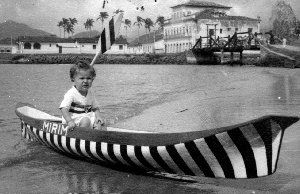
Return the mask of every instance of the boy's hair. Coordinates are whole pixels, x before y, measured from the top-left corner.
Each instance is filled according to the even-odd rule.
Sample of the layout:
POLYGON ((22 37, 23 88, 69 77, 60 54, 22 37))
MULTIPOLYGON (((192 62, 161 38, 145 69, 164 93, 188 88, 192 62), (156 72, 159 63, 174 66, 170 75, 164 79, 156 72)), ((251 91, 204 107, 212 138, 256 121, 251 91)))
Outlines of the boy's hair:
POLYGON ((75 81, 74 80, 75 75, 80 71, 78 70, 86 70, 84 71, 90 70, 93 78, 97 77, 96 76, 96 73, 94 68, 87 62, 89 61, 81 60, 77 62, 70 68, 70 77, 71 81, 75 81))

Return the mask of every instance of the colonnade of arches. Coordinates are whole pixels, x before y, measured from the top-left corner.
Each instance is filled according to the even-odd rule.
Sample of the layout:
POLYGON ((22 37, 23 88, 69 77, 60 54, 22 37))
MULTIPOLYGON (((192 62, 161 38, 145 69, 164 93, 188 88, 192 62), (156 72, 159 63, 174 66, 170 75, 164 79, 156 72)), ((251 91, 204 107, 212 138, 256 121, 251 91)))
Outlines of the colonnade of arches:
POLYGON ((25 42, 24 45, 24 49, 31 49, 33 46, 33 49, 41 49, 41 44, 36 42, 37 43, 33 43, 33 45, 29 42, 25 42))

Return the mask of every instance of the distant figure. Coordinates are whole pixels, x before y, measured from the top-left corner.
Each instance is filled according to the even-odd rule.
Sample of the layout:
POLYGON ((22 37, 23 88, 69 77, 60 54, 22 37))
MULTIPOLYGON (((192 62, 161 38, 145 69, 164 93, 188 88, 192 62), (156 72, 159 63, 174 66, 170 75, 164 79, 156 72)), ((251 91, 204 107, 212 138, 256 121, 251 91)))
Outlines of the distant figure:
POLYGON ((101 118, 99 108, 93 93, 90 89, 96 75, 95 69, 86 62, 84 61, 80 61, 73 65, 70 69, 70 76, 71 80, 75 85, 69 90, 67 92, 64 96, 64 98, 59 107, 62 113, 63 117, 63 124, 67 124, 72 131, 75 126, 84 127, 94 129, 98 128, 100 130, 104 124, 104 122, 101 118))
POLYGON ((269 44, 275 44, 275 37, 273 33, 272 34, 272 30, 270 30, 270 31, 265 33, 265 34, 269 34, 270 35, 269 44))
POLYGON ((284 37, 283 39, 283 47, 286 47, 286 43, 287 41, 284 37))

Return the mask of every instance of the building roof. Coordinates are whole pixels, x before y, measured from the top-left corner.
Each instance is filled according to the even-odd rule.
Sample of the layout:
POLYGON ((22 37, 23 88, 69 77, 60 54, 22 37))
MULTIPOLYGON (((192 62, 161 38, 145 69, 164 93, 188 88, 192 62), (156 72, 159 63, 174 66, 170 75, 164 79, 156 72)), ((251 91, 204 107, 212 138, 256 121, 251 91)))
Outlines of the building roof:
MULTIPOLYGON (((145 34, 136 39, 129 43, 129 47, 132 47, 140 45, 145 44, 153 43, 154 41, 154 32, 152 32, 148 34, 145 34)), ((162 30, 158 30, 156 31, 155 32, 155 41, 158 41, 163 39, 163 35, 162 30)))
POLYGON ((77 42, 82 44, 83 43, 92 43, 97 44, 98 42, 98 38, 95 37, 91 38, 61 38, 54 36, 19 36, 18 39, 18 41, 23 42, 30 42, 47 43, 75 43, 77 40, 77 42))
POLYGON ((118 38, 117 37, 114 43, 115 44, 128 44, 128 43, 127 39, 122 36, 121 34, 118 38))
POLYGON ((1 39, 0 42, 1 45, 8 45, 15 44, 13 45, 17 44, 16 40, 15 39, 7 38, 3 38, 5 39, 1 39))
POLYGON ((19 36, 18 39, 18 41, 23 42, 31 42, 48 43, 73 43, 75 42, 74 39, 69 38, 65 39, 67 38, 61 38, 54 36, 19 36))
POLYGON ((196 15, 195 19, 212 19, 227 20, 231 20, 248 21, 261 21, 258 19, 256 19, 243 16, 231 16, 227 15, 222 12, 216 12, 216 11, 212 9, 208 9, 201 12, 196 13, 196 15))
POLYGON ((232 7, 226 6, 212 2, 204 1, 194 0, 190 0, 184 3, 173 6, 170 8, 174 8, 184 6, 200 7, 205 8, 222 8, 229 9, 232 7))
POLYGON ((92 43, 97 44, 99 39, 95 37, 96 38, 77 38, 73 39, 73 41, 77 41, 79 43, 90 43, 94 44, 92 43))

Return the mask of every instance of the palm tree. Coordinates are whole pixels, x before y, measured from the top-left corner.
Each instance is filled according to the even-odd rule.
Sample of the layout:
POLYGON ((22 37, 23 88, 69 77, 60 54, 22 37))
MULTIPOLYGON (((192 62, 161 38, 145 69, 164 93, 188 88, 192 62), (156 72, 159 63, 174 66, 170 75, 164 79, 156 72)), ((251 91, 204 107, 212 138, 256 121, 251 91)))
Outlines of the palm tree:
POLYGON ((72 35, 73 37, 74 29, 75 24, 79 23, 78 22, 76 18, 69 18, 69 23, 71 26, 70 25, 69 30, 72 29, 70 32, 72 33, 72 35))
POLYGON ((65 32, 66 32, 69 25, 69 20, 65 18, 62 18, 62 23, 64 24, 62 24, 64 31, 64 39, 65 37, 65 32))
POLYGON ((164 27, 165 20, 164 16, 158 16, 156 22, 154 23, 158 24, 160 29, 163 29, 164 27))
POLYGON ((104 27, 103 23, 104 25, 104 20, 108 18, 109 16, 107 12, 100 12, 100 13, 97 19, 95 20, 101 20, 102 27, 101 32, 104 27))
POLYGON ((144 20, 142 17, 138 16, 137 15, 137 21, 133 24, 137 26, 138 26, 138 44, 139 42, 139 33, 140 25, 141 27, 144 20))
POLYGON ((124 11, 120 9, 118 9, 112 13, 114 13, 114 15, 117 15, 119 13, 123 13, 124 11))
POLYGON ((63 26, 63 21, 59 21, 57 25, 59 28, 60 38, 61 36, 61 29, 63 26))
POLYGON ((91 37, 91 29, 93 26, 94 20, 89 18, 88 18, 84 24, 85 28, 85 29, 89 30, 90 34, 89 32, 89 37, 91 37))
POLYGON ((154 27, 154 23, 153 22, 150 18, 146 18, 144 21, 146 30, 148 29, 150 34, 151 27, 154 27))
POLYGON ((68 35, 69 38, 69 34, 72 33, 73 36, 74 31, 74 27, 72 26, 75 26, 70 23, 69 22, 66 28, 66 33, 67 31, 68 35))
POLYGON ((130 29, 131 25, 131 21, 129 19, 125 19, 125 21, 123 23, 125 24, 124 28, 126 29, 126 40, 127 38, 127 31, 129 27, 130 29))

